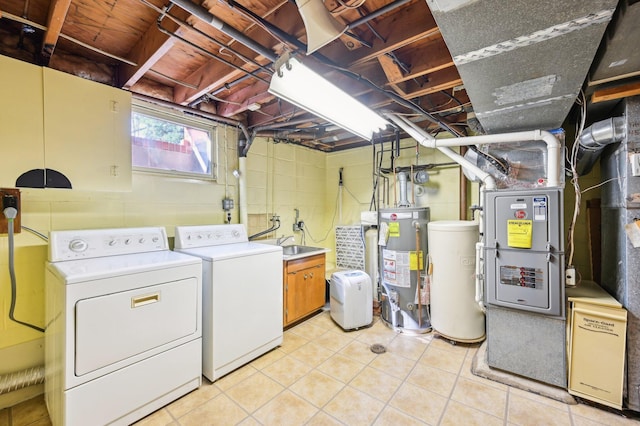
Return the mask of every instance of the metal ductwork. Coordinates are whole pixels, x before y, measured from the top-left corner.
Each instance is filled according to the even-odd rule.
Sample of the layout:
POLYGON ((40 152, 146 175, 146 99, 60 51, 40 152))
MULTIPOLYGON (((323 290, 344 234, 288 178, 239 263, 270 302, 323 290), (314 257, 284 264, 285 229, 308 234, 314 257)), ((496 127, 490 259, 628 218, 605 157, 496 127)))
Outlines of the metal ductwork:
POLYGON ((626 133, 626 119, 623 117, 614 117, 593 124, 589 127, 584 129, 578 141, 579 145, 577 160, 576 170, 579 176, 582 176, 589 173, 596 162, 607 145, 622 141, 626 133))
POLYGON ((608 23, 611 19, 617 4, 617 0, 569 0, 560 2, 553 0, 529 2, 506 2, 499 0, 426 0, 453 58, 480 123, 487 133, 499 133, 535 129, 550 129, 560 127, 571 108, 588 72, 608 23))

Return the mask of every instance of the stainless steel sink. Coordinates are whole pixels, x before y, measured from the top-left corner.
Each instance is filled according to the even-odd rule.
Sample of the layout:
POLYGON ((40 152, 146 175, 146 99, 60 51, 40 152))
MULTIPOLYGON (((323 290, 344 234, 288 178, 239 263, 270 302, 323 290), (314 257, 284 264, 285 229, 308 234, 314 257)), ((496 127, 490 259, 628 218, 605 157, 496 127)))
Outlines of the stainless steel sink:
POLYGON ((325 248, 301 245, 297 245, 293 244, 295 245, 282 246, 283 250, 283 260, 287 261, 306 257, 324 253, 328 252, 329 250, 325 248))
POLYGON ((298 245, 290 245, 286 246, 283 246, 283 256, 291 256, 311 253, 314 252, 324 252, 325 250, 324 248, 308 246, 298 245))

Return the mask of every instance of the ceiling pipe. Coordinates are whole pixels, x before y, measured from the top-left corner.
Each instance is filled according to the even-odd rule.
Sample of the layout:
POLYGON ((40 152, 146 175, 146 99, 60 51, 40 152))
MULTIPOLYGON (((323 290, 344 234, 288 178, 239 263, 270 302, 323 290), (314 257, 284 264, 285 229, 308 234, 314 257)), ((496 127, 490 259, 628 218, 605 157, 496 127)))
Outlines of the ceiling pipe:
MULTIPOLYGON (((466 145, 462 140, 468 138, 460 138, 452 139, 448 146, 443 143, 447 139, 437 139, 432 136, 404 117, 392 113, 388 113, 383 115, 388 118, 405 131, 421 145, 425 147, 437 149, 445 155, 465 168, 470 171, 482 181, 484 188, 489 190, 496 189, 496 183, 494 178, 488 173, 484 171, 468 160, 449 148, 449 146, 457 146, 466 145)), ((469 142, 468 145, 474 144, 473 142, 469 142)))
POLYGON ((300 132, 295 130, 287 129, 277 129, 275 130, 258 132, 253 134, 256 137, 262 137, 274 139, 301 140, 315 140, 318 136, 314 133, 304 132, 300 132))
MULTIPOLYGON (((169 0, 174 4, 178 6, 232 38, 273 62, 278 58, 273 52, 246 36, 242 33, 217 18, 202 6, 193 3, 189 0, 169 0)), ((406 100, 395 93, 382 88, 365 78, 343 69, 328 58, 315 52, 313 56, 335 69, 342 74, 360 82, 372 89, 384 94, 397 103, 425 116, 427 119, 455 136, 459 136, 459 134, 447 124, 436 118, 418 105, 406 100)), ((306 51, 306 45, 294 37, 276 27, 276 26, 261 18, 252 15, 252 18, 258 23, 276 34, 288 43, 306 51)), ((252 139, 248 137, 247 143, 242 154, 246 155, 252 143, 252 139)))
POLYGON ((351 30, 372 20, 382 15, 408 3, 413 0, 398 0, 378 9, 359 19, 347 25, 347 30, 351 30))
POLYGON ((132 96, 133 98, 166 107, 176 109, 182 112, 193 114, 206 118, 219 123, 235 126, 241 129, 242 132, 247 139, 249 138, 249 133, 247 127, 242 122, 193 108, 186 106, 175 104, 171 102, 136 93, 132 92, 132 96))
POLYGON ((266 48, 248 37, 243 33, 228 25, 213 15, 205 8, 188 0, 170 0, 170 2, 182 8, 196 17, 249 48, 273 62, 277 59, 277 57, 274 52, 266 48))
MULTIPOLYGON (((384 115, 401 127, 420 144, 428 148, 434 148, 453 147, 475 145, 537 141, 542 141, 546 143, 547 149, 547 187, 557 187, 561 185, 560 179, 562 170, 561 155, 561 151, 562 147, 557 138, 547 131, 539 130, 506 133, 500 134, 461 137, 454 139, 436 139, 409 120, 404 117, 389 113, 384 115)), ((474 165, 470 169, 475 174, 480 177, 487 174, 474 165), (479 175, 478 170, 483 173, 479 175)), ((458 162, 465 167, 469 167, 460 162, 458 162)), ((495 189, 495 181, 492 184, 495 189)), ((465 160, 469 165, 471 163, 465 160)))
POLYGON ((248 71, 237 65, 223 58, 217 56, 205 49, 189 41, 175 33, 168 30, 161 26, 161 20, 157 20, 157 26, 158 30, 171 38, 174 38, 201 52, 207 56, 228 66, 239 71, 243 72, 249 76, 268 84, 268 80, 262 78, 256 75, 262 70, 258 69, 253 71, 248 71))
MULTIPOLYGON (((416 104, 403 98, 394 92, 382 88, 365 78, 361 76, 346 70, 327 57, 317 52, 315 52, 310 55, 326 65, 334 69, 338 72, 363 84, 371 89, 381 93, 389 98, 398 104, 426 117, 430 121, 449 133, 459 138, 460 134, 451 127, 416 104)), ((251 11, 232 0, 228 0, 227 3, 231 7, 235 7, 275 36, 276 38, 280 39, 302 51, 307 52, 307 45, 251 11)), ((383 7, 385 13, 390 11, 404 4, 404 0, 400 0, 383 7)), ((362 23, 366 23, 365 19, 362 23)), ((372 13, 377 14, 377 11, 372 13)))

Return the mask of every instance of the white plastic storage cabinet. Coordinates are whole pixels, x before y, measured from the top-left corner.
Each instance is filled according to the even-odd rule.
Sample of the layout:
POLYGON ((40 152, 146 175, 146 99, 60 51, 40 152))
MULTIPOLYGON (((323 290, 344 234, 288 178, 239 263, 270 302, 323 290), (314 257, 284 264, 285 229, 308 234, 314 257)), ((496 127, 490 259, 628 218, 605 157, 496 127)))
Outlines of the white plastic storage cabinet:
POLYGON ((330 314, 334 321, 341 327, 346 330, 354 329, 366 326, 372 323, 372 284, 369 275, 362 271, 356 270, 349 271, 339 271, 332 274, 330 285, 330 314))
POLYGON ((618 302, 595 283, 584 280, 578 287, 566 289, 570 306, 569 365, 569 393, 605 405, 618 409, 622 409, 626 336, 627 312, 618 302))

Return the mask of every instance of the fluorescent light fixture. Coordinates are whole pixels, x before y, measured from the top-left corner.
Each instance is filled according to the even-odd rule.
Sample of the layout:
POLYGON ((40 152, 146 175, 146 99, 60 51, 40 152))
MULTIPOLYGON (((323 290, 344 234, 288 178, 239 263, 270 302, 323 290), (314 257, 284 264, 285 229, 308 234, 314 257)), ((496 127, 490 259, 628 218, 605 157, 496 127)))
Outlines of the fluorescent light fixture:
POLYGON ((286 55, 276 61, 276 72, 272 77, 269 92, 334 124, 366 140, 371 140, 374 133, 384 129, 388 123, 385 119, 363 104, 307 67, 297 59, 286 55))

